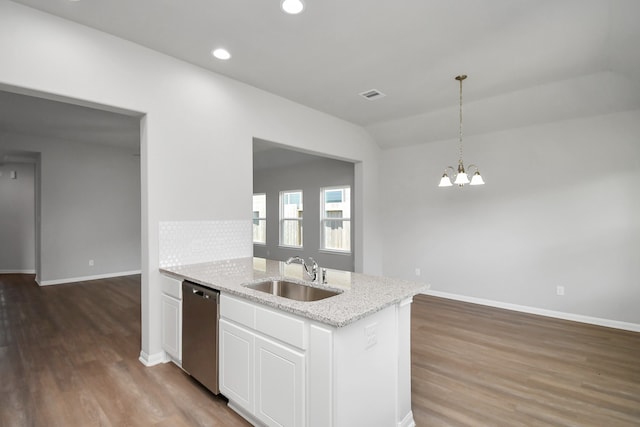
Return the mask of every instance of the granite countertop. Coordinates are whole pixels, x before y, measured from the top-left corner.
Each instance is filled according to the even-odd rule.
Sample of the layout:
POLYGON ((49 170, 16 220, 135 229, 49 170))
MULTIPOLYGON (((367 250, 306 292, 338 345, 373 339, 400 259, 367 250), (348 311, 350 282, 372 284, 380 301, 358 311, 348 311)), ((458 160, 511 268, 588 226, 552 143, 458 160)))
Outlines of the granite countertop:
POLYGON ((322 300, 310 302, 297 301, 246 288, 242 285, 269 279, 286 278, 296 282, 310 283, 303 276, 302 266, 298 264, 287 265, 284 262, 259 258, 241 258, 237 259, 161 268, 161 273, 180 280, 188 280, 227 293, 336 327, 342 327, 428 289, 428 285, 403 280, 328 269, 326 285, 313 284, 313 286, 341 291, 339 295, 322 300))

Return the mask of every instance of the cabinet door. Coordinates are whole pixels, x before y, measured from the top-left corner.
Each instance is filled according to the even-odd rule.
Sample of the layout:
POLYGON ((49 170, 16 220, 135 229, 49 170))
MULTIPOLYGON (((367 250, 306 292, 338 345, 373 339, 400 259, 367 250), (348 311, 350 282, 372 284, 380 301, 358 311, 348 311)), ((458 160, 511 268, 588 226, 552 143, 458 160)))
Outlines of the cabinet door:
POLYGON ((305 425, 304 407, 305 403, 305 389, 304 382, 305 375, 304 354, 297 352, 275 342, 256 336, 255 340, 256 388, 256 401, 255 416, 269 426, 280 427, 297 427, 305 425))
POLYGON ((224 319, 220 319, 219 324, 219 387, 222 394, 249 412, 253 414, 254 374, 254 334, 229 322, 224 319))
POLYGON ((181 361, 181 339, 182 325, 181 327, 182 317, 181 312, 182 306, 181 301, 163 293, 161 302, 162 332, 162 348, 167 353, 177 362, 181 361))

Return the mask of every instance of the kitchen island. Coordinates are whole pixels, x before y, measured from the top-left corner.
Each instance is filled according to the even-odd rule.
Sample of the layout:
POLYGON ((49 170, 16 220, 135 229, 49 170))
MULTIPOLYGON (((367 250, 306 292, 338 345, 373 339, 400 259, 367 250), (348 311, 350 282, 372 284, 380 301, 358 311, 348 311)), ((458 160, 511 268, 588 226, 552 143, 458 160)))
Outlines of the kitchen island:
MULTIPOLYGON (((283 426, 336 427, 361 425, 386 427, 415 425, 411 410, 410 337, 410 306, 414 295, 426 289, 425 285, 406 281, 328 269, 327 284, 312 284, 340 292, 336 296, 313 302, 296 301, 249 288, 244 285, 266 280, 286 278, 300 283, 307 282, 301 265, 288 265, 282 262, 257 258, 242 258, 199 264, 163 268, 160 272, 174 279, 191 281, 220 291, 219 376, 220 390, 229 400, 229 406, 255 425, 283 426)), ((179 351, 174 351, 173 360, 179 364, 179 351)))

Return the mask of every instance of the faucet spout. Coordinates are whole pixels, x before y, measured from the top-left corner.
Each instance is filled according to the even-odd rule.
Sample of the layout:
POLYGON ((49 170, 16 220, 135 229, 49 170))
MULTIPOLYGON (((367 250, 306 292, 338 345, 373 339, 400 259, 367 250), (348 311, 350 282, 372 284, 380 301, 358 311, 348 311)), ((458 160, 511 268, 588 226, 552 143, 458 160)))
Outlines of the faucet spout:
POLYGON ((285 262, 286 264, 297 263, 303 264, 304 266, 304 261, 301 257, 297 256, 296 256, 288 258, 285 262))
POLYGON ((318 273, 319 267, 317 262, 311 257, 308 258, 310 262, 308 266, 304 259, 298 256, 288 258, 285 262, 286 264, 297 263, 301 264, 304 270, 307 275, 314 283, 318 281, 319 276, 318 273))

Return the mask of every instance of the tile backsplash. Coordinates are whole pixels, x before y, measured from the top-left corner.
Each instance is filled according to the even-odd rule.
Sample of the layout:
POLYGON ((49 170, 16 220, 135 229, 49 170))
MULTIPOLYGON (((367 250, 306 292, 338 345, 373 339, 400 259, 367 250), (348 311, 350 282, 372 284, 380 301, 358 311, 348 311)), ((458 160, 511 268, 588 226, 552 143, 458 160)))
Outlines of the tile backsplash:
POLYGON ((251 257, 253 252, 252 233, 252 222, 248 220, 222 220, 220 221, 160 221, 159 226, 159 261, 160 267, 165 267, 199 263, 218 260, 251 257))

